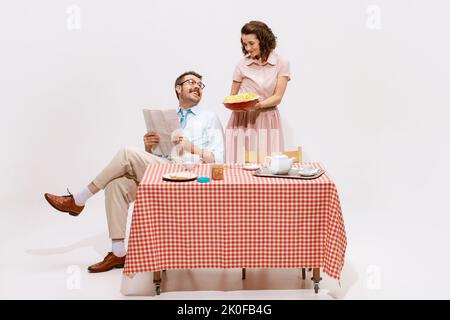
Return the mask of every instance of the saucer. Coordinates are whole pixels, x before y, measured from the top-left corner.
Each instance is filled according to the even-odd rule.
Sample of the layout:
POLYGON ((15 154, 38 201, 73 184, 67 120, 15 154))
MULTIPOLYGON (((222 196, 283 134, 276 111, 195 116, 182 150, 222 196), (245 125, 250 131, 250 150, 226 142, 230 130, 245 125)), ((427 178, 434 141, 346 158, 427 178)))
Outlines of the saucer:
POLYGON ((242 166, 242 169, 251 171, 256 170, 258 170, 261 166, 259 164, 253 163, 247 163, 242 166))
POLYGON ((187 181, 192 181, 197 179, 197 174, 191 172, 185 171, 184 172, 180 172, 170 173, 164 174, 162 178, 165 181, 176 181, 180 182, 187 181))
POLYGON ((299 175, 304 176, 312 176, 316 175, 319 171, 319 169, 311 167, 302 167, 297 170, 299 175))

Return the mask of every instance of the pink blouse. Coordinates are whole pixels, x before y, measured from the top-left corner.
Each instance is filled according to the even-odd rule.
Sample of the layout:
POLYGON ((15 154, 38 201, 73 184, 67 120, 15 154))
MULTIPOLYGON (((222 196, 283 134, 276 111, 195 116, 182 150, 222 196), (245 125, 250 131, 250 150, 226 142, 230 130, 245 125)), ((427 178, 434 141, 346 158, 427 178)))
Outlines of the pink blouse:
POLYGON ((233 75, 233 81, 241 82, 239 93, 255 92, 260 96, 260 100, 264 100, 273 95, 274 94, 277 82, 279 76, 287 76, 290 81, 290 66, 289 61, 284 59, 276 53, 272 51, 268 58, 266 64, 262 65, 256 60, 249 58, 248 56, 241 59, 235 68, 233 75))

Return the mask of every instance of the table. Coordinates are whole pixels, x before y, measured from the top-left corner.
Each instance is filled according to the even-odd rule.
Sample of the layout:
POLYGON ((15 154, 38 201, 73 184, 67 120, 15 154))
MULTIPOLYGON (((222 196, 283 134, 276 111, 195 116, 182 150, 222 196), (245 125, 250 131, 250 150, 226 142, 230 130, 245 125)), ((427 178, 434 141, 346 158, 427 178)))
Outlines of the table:
MULTIPOLYGON (((317 294, 319 288, 320 270, 338 280, 343 267, 347 242, 343 218, 337 189, 327 172, 317 179, 308 180, 262 177, 254 177, 251 171, 242 170, 242 164, 227 164, 224 173, 224 180, 213 180, 209 183, 189 182, 168 182, 162 180, 163 174, 185 170, 178 164, 152 164, 147 167, 144 177, 138 187, 131 224, 124 275, 130 277, 139 272, 153 272, 157 295, 160 293, 160 270, 203 268, 302 268, 306 268, 314 270, 313 282, 317 294)), ((203 164, 192 170, 200 176, 210 176, 211 165, 203 164)), ((307 165, 324 169, 322 165, 314 162, 307 165)))

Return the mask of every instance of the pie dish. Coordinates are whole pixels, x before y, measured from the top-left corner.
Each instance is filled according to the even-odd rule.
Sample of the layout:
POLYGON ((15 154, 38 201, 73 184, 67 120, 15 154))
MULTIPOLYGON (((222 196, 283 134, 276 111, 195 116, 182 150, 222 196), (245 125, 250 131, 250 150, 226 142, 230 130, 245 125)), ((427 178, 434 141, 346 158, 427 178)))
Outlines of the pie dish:
POLYGON ((233 111, 246 111, 247 108, 251 108, 257 104, 259 100, 259 96, 255 93, 249 92, 251 93, 246 93, 242 94, 229 96, 224 99, 223 103, 225 107, 233 111))

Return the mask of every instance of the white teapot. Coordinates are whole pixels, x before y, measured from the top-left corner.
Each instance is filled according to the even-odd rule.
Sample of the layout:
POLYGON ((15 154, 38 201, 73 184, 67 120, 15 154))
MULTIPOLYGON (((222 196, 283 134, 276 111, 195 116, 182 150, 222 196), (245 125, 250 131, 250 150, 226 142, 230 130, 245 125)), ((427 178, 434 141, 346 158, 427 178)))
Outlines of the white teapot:
POLYGON ((272 156, 267 156, 265 157, 265 161, 266 165, 268 162, 268 167, 271 173, 274 174, 288 174, 292 166, 293 162, 296 158, 289 158, 285 155, 274 155, 272 156))

